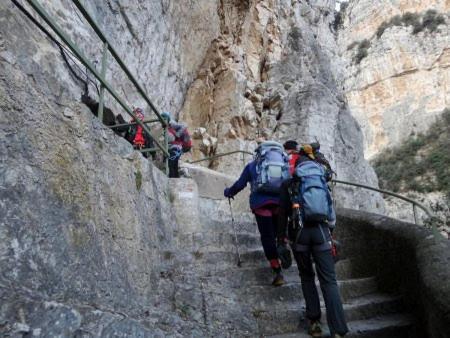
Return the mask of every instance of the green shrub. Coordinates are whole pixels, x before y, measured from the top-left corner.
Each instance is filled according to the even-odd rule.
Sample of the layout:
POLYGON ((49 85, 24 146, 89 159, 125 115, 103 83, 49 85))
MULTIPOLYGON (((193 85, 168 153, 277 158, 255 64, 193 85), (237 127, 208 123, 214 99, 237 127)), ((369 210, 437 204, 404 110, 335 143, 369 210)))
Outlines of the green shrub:
POLYGON ((436 31, 438 26, 442 24, 445 24, 445 19, 443 16, 438 14, 437 11, 433 10, 428 10, 425 14, 422 21, 422 25, 423 29, 427 29, 431 32, 432 32, 436 31))
POLYGON ((407 12, 401 16, 397 15, 392 18, 388 21, 383 22, 378 28, 376 34, 377 38, 379 38, 384 34, 385 30, 391 27, 396 26, 413 26, 413 34, 416 34, 426 29, 432 32, 436 31, 438 26, 445 23, 445 17, 434 10, 428 10, 427 12, 421 15, 417 13, 407 12))
POLYGON ((136 188, 139 192, 141 190, 142 184, 143 179, 142 174, 140 170, 137 170, 135 173, 135 178, 136 188))
POLYGON ((379 178, 381 188, 399 192, 403 191, 412 190, 420 192, 425 192, 440 191, 446 194, 447 199, 450 201, 450 111, 448 108, 443 111, 441 116, 431 126, 426 133, 417 135, 406 141, 401 146, 384 151, 373 163, 376 172, 379 178))
POLYGON ((357 53, 353 59, 356 64, 360 64, 361 60, 368 56, 368 50, 366 49, 359 48, 357 53))
POLYGON ((387 23, 386 21, 382 23, 378 28, 376 34, 377 38, 380 38, 384 33, 384 31, 390 27, 388 21, 387 23))
POLYGON ((396 15, 390 19, 389 25, 390 27, 395 26, 402 26, 403 24, 403 20, 402 16, 398 15, 396 15))
POLYGON ((357 41, 352 42, 349 46, 348 44, 347 50, 349 51, 353 49, 360 44, 359 43, 358 41, 357 41))
POLYGON ((362 49, 366 49, 370 48, 371 43, 370 42, 369 40, 365 39, 361 41, 359 45, 359 48, 362 49))
POLYGON ((402 18, 402 21, 405 26, 411 26, 420 25, 420 20, 421 22, 420 15, 416 13, 415 13, 408 12, 404 14, 402 18))
POLYGON ((370 48, 371 44, 369 40, 365 39, 358 43, 357 42, 358 48, 357 52, 356 54, 353 59, 353 60, 355 64, 359 64, 361 61, 363 59, 368 56, 368 49, 370 48))

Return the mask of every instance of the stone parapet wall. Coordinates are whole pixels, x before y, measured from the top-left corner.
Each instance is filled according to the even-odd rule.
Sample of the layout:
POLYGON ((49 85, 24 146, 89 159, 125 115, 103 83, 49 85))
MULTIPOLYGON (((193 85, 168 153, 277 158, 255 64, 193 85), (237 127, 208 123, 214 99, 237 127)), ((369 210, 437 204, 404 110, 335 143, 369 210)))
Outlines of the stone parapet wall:
POLYGON ((402 292, 408 308, 415 312, 417 331, 417 337, 450 337, 450 242, 428 229, 382 216, 348 209, 339 209, 337 237, 343 241, 343 255, 348 256, 357 253, 359 258, 354 261, 354 269, 362 273, 376 273, 380 287, 389 292, 402 292))

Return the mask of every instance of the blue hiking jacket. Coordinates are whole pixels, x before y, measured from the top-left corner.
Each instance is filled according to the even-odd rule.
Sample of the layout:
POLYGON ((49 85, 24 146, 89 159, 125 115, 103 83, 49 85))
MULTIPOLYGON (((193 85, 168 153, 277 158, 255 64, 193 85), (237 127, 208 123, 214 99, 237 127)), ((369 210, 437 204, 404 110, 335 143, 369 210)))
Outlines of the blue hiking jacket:
MULTIPOLYGON (((230 191, 233 196, 238 193, 246 187, 249 182, 251 186, 255 183, 257 177, 256 168, 256 163, 257 162, 253 161, 246 165, 246 166, 241 174, 240 178, 230 187, 230 191)), ((280 201, 279 194, 275 194, 255 192, 251 192, 249 200, 251 210, 257 209, 267 204, 271 204, 271 203, 279 205, 280 201)))

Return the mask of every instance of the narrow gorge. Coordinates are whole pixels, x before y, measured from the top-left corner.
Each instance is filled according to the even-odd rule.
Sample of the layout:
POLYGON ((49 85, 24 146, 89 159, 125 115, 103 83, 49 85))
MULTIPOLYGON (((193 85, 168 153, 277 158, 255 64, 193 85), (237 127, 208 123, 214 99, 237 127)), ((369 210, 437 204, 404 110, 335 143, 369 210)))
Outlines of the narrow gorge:
MULTIPOLYGON (((169 112, 187 125, 193 136, 193 150, 182 159, 183 178, 169 179, 161 168, 160 158, 147 159, 100 121, 80 100, 87 87, 90 95, 98 100, 101 84, 59 39, 45 34, 16 5, 21 4, 42 26, 53 32, 29 4, 38 2, 101 72, 103 43, 72 0, 0 0, 0 337, 306 337, 305 303, 296 265, 285 271, 286 285, 276 288, 270 286, 271 272, 264 257, 255 220, 248 206, 248 188, 229 205, 222 190, 233 183, 243 168, 240 153, 194 165, 187 162, 238 149, 253 153, 260 139, 317 141, 340 179, 378 187, 378 177, 367 159, 391 143, 398 145, 413 131, 422 132, 441 111, 448 107, 448 26, 441 24, 434 34, 421 32, 420 62, 399 67, 394 61, 401 56, 385 53, 399 39, 407 55, 418 50, 416 38, 404 27, 388 27, 358 65, 350 62, 356 49, 347 46, 372 36, 381 22, 394 14, 411 10, 392 1, 394 10, 370 24, 370 1, 352 1, 339 18, 335 0, 128 0, 80 1, 104 32, 123 61, 160 112, 169 112), (406 130, 376 122, 389 119, 387 112, 396 112, 406 130), (398 107, 391 99, 375 100, 405 89, 398 107), (386 59, 375 59, 379 52, 393 62, 377 72, 373 64, 386 65, 386 59), (236 267, 236 245, 240 247, 243 265, 236 267), (405 91, 424 92, 411 100, 405 91)), ((386 209, 382 196, 375 192, 338 185, 334 189, 338 218, 337 236, 342 243, 341 261, 335 267, 350 331, 347 337, 450 337, 449 242, 428 228, 382 216, 386 209)), ((105 78, 130 107, 142 107, 146 118, 154 118, 150 107, 109 52, 105 78)), ((128 116, 110 93, 105 93, 105 105, 116 115, 128 116)), ((436 2, 435 9, 441 13, 448 11, 448 3, 436 2)))

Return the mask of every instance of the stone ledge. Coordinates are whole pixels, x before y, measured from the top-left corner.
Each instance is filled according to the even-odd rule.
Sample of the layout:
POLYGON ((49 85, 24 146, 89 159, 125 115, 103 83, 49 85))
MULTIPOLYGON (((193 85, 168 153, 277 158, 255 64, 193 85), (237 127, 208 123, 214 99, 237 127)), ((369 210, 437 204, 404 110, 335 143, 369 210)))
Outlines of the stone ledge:
POLYGON ((406 303, 417 319, 417 329, 429 337, 450 337, 450 242, 434 234, 431 230, 383 216, 349 209, 338 209, 338 225, 337 236, 341 238, 344 246, 343 251, 347 250, 347 254, 355 253, 359 254, 363 269, 370 269, 376 273, 380 286, 387 291, 400 291, 405 297, 406 303))
POLYGON ((200 197, 213 199, 218 200, 224 199, 223 192, 225 187, 228 187, 234 183, 235 179, 231 176, 200 166, 196 166, 188 163, 183 163, 179 166, 187 170, 188 176, 195 180, 197 183, 200 197))
MULTIPOLYGON (((233 177, 207 168, 186 163, 179 165, 186 169, 188 176, 196 182, 198 187, 198 195, 200 199, 199 206, 201 214, 208 215, 209 218, 216 220, 230 220, 230 214, 228 202, 223 195, 224 188, 232 185, 238 177, 233 177)), ((249 196, 250 190, 248 186, 236 196, 232 203, 233 210, 236 220, 243 221, 249 221, 253 219, 249 205, 249 196)))

